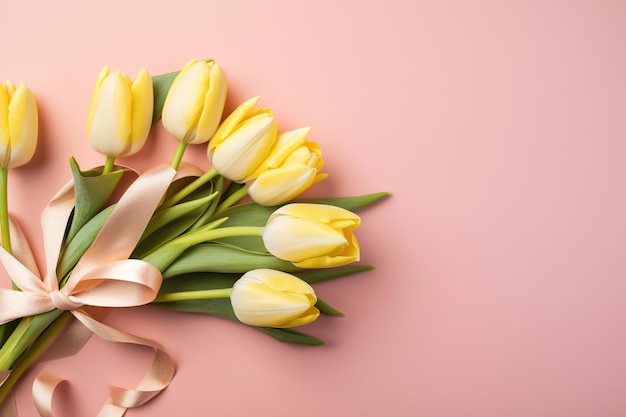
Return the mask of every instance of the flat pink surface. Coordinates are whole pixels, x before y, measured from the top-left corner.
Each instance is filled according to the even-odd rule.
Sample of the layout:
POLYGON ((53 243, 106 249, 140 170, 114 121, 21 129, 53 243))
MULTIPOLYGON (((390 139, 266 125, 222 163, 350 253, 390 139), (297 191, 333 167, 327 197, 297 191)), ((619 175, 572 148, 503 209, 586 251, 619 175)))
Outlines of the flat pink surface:
MULTIPOLYGON (((69 178, 68 157, 73 154, 84 167, 102 164, 102 157, 89 148, 84 131, 91 90, 99 70, 105 65, 134 74, 144 65, 153 75, 176 70, 192 57, 214 57, 228 73, 230 109, 248 97, 260 95, 260 105, 273 107, 282 130, 312 125, 311 137, 322 146, 330 177, 310 191, 310 195, 339 196, 389 191, 394 195, 383 203, 362 212, 363 224, 358 231, 364 262, 377 270, 315 287, 322 298, 347 314, 344 318, 324 318, 304 329, 328 341, 322 348, 283 345, 251 329, 215 318, 166 312, 147 307, 115 311, 106 323, 162 343, 178 364, 177 374, 169 389, 146 406, 128 412, 128 416, 312 417, 317 416, 471 417, 626 416, 626 197, 626 3, 619 1, 312 1, 79 1, 50 1, 15 1, 2 7, 0 77, 26 81, 39 99, 41 138, 33 163, 10 173, 10 204, 41 257, 39 214, 51 195, 69 178)), ((59 416, 92 416, 106 399, 108 384, 128 385, 138 381, 151 356, 143 350, 93 339, 77 356, 49 364, 70 381, 55 406, 59 416)), ((160 129, 140 156, 120 161, 141 170, 170 159, 176 142, 160 129)), ((21 416, 35 416, 29 389, 35 373, 30 373, 16 391, 21 416)), ((189 151, 187 159, 208 168, 203 146, 189 151)))

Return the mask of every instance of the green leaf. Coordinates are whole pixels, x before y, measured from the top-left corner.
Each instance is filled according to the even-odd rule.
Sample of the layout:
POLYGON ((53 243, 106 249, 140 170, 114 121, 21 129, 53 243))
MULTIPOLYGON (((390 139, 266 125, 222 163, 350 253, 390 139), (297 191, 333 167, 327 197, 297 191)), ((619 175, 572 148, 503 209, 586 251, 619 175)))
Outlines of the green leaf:
POLYGON ((318 199, 313 199, 293 200, 294 203, 300 202, 305 203, 325 204, 334 205, 350 211, 357 211, 373 204, 391 195, 387 192, 379 192, 371 194, 349 197, 328 198, 318 199))
MULTIPOLYGON (((231 288, 237 280, 241 277, 242 273, 206 272, 196 272, 192 273, 176 275, 167 275, 168 279, 164 280, 160 289, 159 294, 164 294, 178 292, 231 288)), ((324 269, 307 269, 293 270, 289 272, 310 284, 313 284, 339 278, 373 269, 373 266, 348 266, 324 269)))
POLYGON ((190 273, 203 272, 238 273, 242 274, 250 270, 260 268, 266 268, 279 270, 287 272, 300 270, 289 262, 281 260, 266 252, 264 253, 247 251, 240 248, 227 245, 212 243, 194 245, 187 250, 180 256, 164 271, 163 276, 167 279, 176 276, 190 273))
POLYGON ((190 228, 205 211, 210 204, 212 199, 216 199, 212 184, 208 183, 193 193, 193 198, 187 198, 173 206, 156 212, 148 225, 147 229, 142 238, 133 252, 132 257, 143 257, 177 237, 190 228))
POLYGON ((319 309, 322 314, 324 314, 332 316, 340 317, 344 316, 344 314, 335 309, 331 306, 325 302, 318 298, 315 307, 319 309))
POLYGON ((154 98, 154 103, 152 123, 154 125, 158 120, 161 116, 164 104, 165 99, 174 80, 180 71, 177 71, 168 73, 155 76, 152 77, 153 84, 154 98))
POLYGON ((208 196, 177 204, 154 214, 146 228, 143 235, 142 240, 163 226, 191 213, 205 208, 207 204, 217 196, 217 192, 208 196))
POLYGON ((350 275, 363 272, 374 269, 374 266, 364 265, 351 265, 341 267, 321 269, 309 269, 292 272, 292 274, 297 276, 310 284, 331 280, 350 275))
POLYGON ((61 279, 67 275, 90 246, 108 218, 116 205, 111 205, 100 212, 91 218, 66 245, 57 263, 57 276, 61 279))
POLYGON ((177 276, 170 279, 164 280, 158 294, 165 294, 177 292, 207 290, 227 288, 231 288, 234 284, 241 276, 241 274, 235 273, 216 273, 207 272, 203 273, 193 273, 177 276))
POLYGON ((141 259, 160 249, 163 245, 172 240, 180 235, 186 230, 195 222, 199 215, 198 211, 195 211, 180 217, 173 221, 166 224, 139 243, 133 252, 132 257, 141 259))
POLYGON ((305 345, 314 346, 319 346, 324 344, 323 340, 307 334, 291 329, 287 329, 255 327, 258 330, 268 335, 281 342, 286 343, 305 345))
MULTIPOLYGON (((220 217, 229 217, 222 227, 247 226, 251 226, 264 227, 270 215, 275 211, 276 207, 267 207, 259 205, 255 203, 247 203, 229 208, 214 215, 210 220, 220 217)), ((232 237, 220 239, 220 241, 230 245, 240 247, 244 249, 256 252, 266 252, 266 250, 261 237, 243 236, 241 237, 232 237)))
MULTIPOLYGON (((183 312, 192 312, 212 315, 224 318, 240 323, 235 316, 229 299, 210 299, 206 300, 193 300, 157 303, 151 304, 161 308, 183 312)), ((281 342, 286 343, 317 346, 324 343, 322 340, 292 329, 284 329, 263 327, 247 326, 262 332, 272 337, 281 342)))
POLYGON ((229 219, 225 226, 257 226, 261 227, 265 225, 269 217, 278 207, 268 207, 259 205, 255 203, 247 203, 245 204, 237 205, 217 213, 214 217, 228 217, 229 219))
MULTIPOLYGON (((209 204, 204 212, 196 221, 191 227, 190 230, 194 230, 200 228, 208 223, 208 221, 212 216, 218 206, 221 199, 219 198, 215 198, 209 204)), ((215 187, 215 191, 221 196, 224 194, 225 180, 224 176, 218 175, 216 179, 213 182, 213 186, 215 187)))
POLYGON ((124 173, 124 170, 118 170, 105 174, 92 170, 88 171, 81 171, 79 166, 73 156, 70 161, 74 182, 75 206, 70 229, 68 233, 68 239, 72 239, 77 232, 97 213, 99 213, 117 186, 124 173))
POLYGON ((188 249, 188 245, 165 245, 152 252, 151 252, 144 256, 139 257, 139 259, 146 261, 154 266, 163 273, 171 264, 171 263, 188 249))

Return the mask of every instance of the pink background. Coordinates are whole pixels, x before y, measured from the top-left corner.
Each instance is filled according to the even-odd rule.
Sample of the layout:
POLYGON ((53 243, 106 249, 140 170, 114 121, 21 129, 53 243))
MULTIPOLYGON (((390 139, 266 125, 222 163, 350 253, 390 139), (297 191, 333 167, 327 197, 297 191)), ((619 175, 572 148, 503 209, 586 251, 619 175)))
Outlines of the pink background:
MULTIPOLYGON (((143 308, 115 311, 106 323, 162 343, 178 364, 177 376, 164 394, 128 416, 352 416, 365 417, 626 416, 626 339, 625 330, 626 164, 626 3, 622 1, 312 1, 86 1, 58 0, 5 2, 1 27, 0 78, 26 82, 39 98, 41 131, 39 149, 31 165, 10 172, 10 204, 41 256, 38 216, 48 199, 69 177, 68 156, 75 155, 84 167, 102 164, 102 158, 88 147, 84 130, 91 90, 99 70, 105 65, 134 74, 144 65, 153 75, 176 70, 192 57, 213 57, 225 68, 229 81, 229 108, 256 94, 275 111, 282 131, 311 124, 312 138, 322 146, 330 178, 311 191, 310 195, 341 196, 389 190, 393 197, 362 213, 363 225, 358 231, 365 263, 378 266, 375 271, 316 286, 321 297, 347 314, 345 318, 324 318, 304 329, 328 341, 319 348, 287 346, 245 327, 219 319, 143 308)), ((93 339, 78 356, 51 364, 72 382, 62 389, 67 399, 54 405, 61 415, 94 416, 106 396, 108 383, 129 384, 138 381, 151 355, 142 350, 93 339)), ((176 142, 159 129, 139 157, 121 161, 142 170, 170 159, 176 142)), ((22 416, 36 415, 29 397, 32 372, 17 391, 22 416)), ((207 168, 203 146, 188 152, 188 159, 207 168)))

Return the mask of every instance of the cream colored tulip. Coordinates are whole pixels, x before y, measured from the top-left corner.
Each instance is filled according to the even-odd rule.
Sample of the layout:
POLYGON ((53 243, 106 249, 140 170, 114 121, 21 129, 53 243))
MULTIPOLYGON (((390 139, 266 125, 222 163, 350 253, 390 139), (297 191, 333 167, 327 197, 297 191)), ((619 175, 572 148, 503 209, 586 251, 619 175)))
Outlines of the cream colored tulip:
POLYGON ((241 322, 253 326, 288 328, 307 324, 315 320, 320 314, 319 310, 314 307, 317 298, 312 287, 304 281, 290 274, 280 271, 268 269, 256 269, 245 273, 234 285, 230 296, 231 302, 235 315, 241 322))
POLYGON ((275 211, 269 218, 262 234, 264 245, 269 252, 278 258, 289 261, 300 268, 324 268, 344 265, 360 260, 360 251, 358 243, 352 231, 360 225, 360 218, 355 214, 347 210, 332 205, 316 204, 293 203, 284 206, 275 211))
POLYGON ((34 95, 23 83, 19 83, 17 89, 11 81, 7 80, 4 84, 0 84, 0 167, 7 169, 17 167, 25 164, 30 161, 34 154, 37 145, 38 127, 38 113, 36 101, 34 95))
POLYGON ((277 123, 270 108, 258 109, 253 109, 259 97, 255 97, 244 102, 227 117, 218 128, 215 134, 209 143, 208 150, 208 156, 213 166, 221 175, 235 182, 246 182, 250 176, 268 156, 277 138, 277 123))
POLYGON ((221 119, 225 103, 227 91, 226 78, 222 68, 212 60, 202 60, 192 59, 182 69, 174 80, 165 100, 162 115, 162 122, 165 129, 178 140, 187 144, 199 144, 207 142, 214 134, 221 119))
POLYGON ((306 190, 313 184, 327 177, 327 175, 319 173, 324 164, 319 146, 314 142, 306 140, 311 127, 307 127, 279 134, 277 141, 268 157, 255 172, 251 175, 254 179, 248 182, 248 191, 251 198, 257 203, 261 205, 269 206, 282 204, 296 197, 306 190))
POLYGON ((139 151, 144 145, 150 130, 153 112, 153 88, 152 79, 147 70, 141 68, 134 82, 125 74, 119 71, 110 74, 106 66, 100 73, 93 92, 89 112, 87 126, 87 135, 91 145, 96 151, 109 157, 120 157, 133 155, 139 151))

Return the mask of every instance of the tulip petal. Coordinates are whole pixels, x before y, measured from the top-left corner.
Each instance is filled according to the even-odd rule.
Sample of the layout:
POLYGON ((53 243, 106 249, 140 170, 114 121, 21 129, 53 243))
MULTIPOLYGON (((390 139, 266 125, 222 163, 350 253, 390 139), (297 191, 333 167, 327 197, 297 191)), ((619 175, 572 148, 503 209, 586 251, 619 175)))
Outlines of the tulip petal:
POLYGON ((275 211, 270 218, 282 215, 286 215, 297 218, 315 218, 326 223, 335 222, 334 224, 338 224, 345 221, 344 225, 348 225, 352 230, 360 225, 360 217, 351 211, 333 205, 323 204, 299 203, 297 204, 289 204, 282 207, 275 211))
POLYGON ((268 157, 266 161, 268 167, 273 168, 279 167, 281 165, 299 148, 305 143, 306 138, 310 131, 311 127, 302 128, 283 133, 278 136, 276 144, 273 151, 268 157))
POLYGON ((240 123, 242 119, 246 117, 258 101, 259 97, 253 97, 241 104, 220 124, 209 144, 207 152, 211 152, 216 147, 222 143, 236 128, 240 123))
POLYGON ((132 97, 127 79, 119 72, 115 72, 107 77, 97 90, 92 103, 95 108, 89 123, 89 138, 91 146, 99 152, 108 156, 116 157, 125 154, 130 148, 131 118, 131 107, 132 97))
POLYGON ((215 63, 210 66, 210 79, 208 89, 205 95, 202 112, 198 121, 195 135, 196 139, 192 143, 197 144, 207 142, 214 134, 221 120, 226 99, 227 89, 225 74, 221 67, 215 63))
POLYGON ((152 78, 146 69, 142 68, 139 72, 131 87, 132 102, 131 105, 131 132, 130 137, 131 147, 123 156, 129 156, 138 152, 144 145, 150 130, 154 103, 152 78))
POLYGON ((9 116, 9 96, 6 87, 0 83, 0 161, 3 161, 6 154, 9 148, 10 144, 9 116))
POLYGON ((315 180, 317 171, 304 165, 294 165, 286 167, 268 170, 264 172, 249 185, 248 192, 251 198, 258 204, 269 206, 279 205, 296 197, 311 186, 315 180))
POLYGON ((165 101, 162 116, 162 122, 167 131, 180 141, 187 143, 192 139, 203 108, 205 94, 209 87, 210 69, 205 63, 192 60, 183 68, 173 82, 165 101))
POLYGON ((315 307, 310 307, 308 310, 302 313, 296 318, 292 320, 282 324, 281 326, 276 326, 274 327, 288 328, 295 327, 303 325, 310 323, 318 318, 320 314, 320 310, 315 307))
POLYGON ((36 148, 38 131, 38 113, 35 98, 31 91, 21 82, 11 97, 8 115, 10 134, 10 160, 6 168, 11 168, 20 166, 26 164, 33 156, 36 148))
POLYGON ((215 148, 211 156, 212 165, 219 172, 227 178, 237 182, 243 182, 258 166, 268 155, 276 139, 277 124, 274 118, 266 114, 261 114, 247 120, 236 129, 225 141, 215 148))
POLYGON ((300 219, 288 217, 279 217, 268 223, 263 230, 263 241, 268 251, 279 258, 293 262, 300 262, 306 259, 320 257, 336 251, 348 245, 343 233, 323 223, 310 219, 300 219))
POLYGON ((100 94, 101 85, 109 74, 109 69, 106 65, 100 72, 97 78, 92 94, 88 116, 87 124, 86 129, 87 135, 89 137, 92 126, 94 116, 97 106, 98 98, 100 94))

